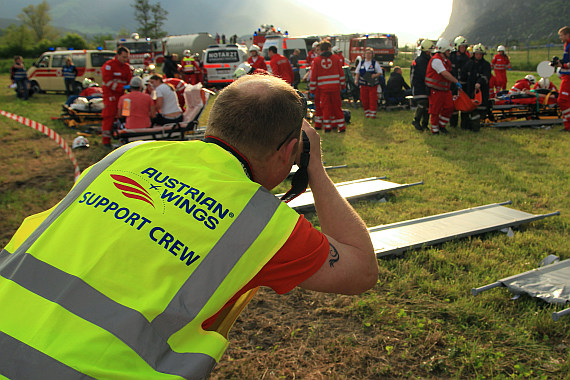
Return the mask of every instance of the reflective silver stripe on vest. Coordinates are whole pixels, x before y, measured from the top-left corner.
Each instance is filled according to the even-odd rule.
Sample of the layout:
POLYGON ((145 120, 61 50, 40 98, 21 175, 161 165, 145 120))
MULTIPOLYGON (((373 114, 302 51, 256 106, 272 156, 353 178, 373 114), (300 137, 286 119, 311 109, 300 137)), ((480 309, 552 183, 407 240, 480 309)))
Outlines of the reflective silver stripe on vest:
POLYGON ((183 354, 172 352, 166 341, 154 331, 147 319, 137 311, 124 306, 112 300, 89 285, 79 278, 62 271, 42 261, 27 253, 10 255, 7 251, 3 250, 0 254, 0 275, 16 283, 30 291, 50 301, 57 303, 70 312, 102 328, 116 336, 131 348, 156 371, 176 375, 190 379, 203 378, 209 373, 215 364, 215 359, 203 354, 183 354))
MULTIPOLYGON (((280 204, 279 200, 262 187, 258 190, 231 226, 213 248, 191 277, 182 287, 162 314, 157 317, 152 324, 139 312, 117 303, 90 286, 82 280, 45 263, 26 253, 26 251, 43 231, 80 195, 87 186, 83 186, 74 197, 69 193, 49 217, 17 250, 15 254, 11 254, 4 250, 0 254, 0 275, 41 296, 60 305, 76 315, 110 332, 125 343, 154 369, 159 372, 176 375, 189 379, 200 379, 206 377, 215 365, 215 360, 207 355, 198 353, 179 353, 173 352, 167 342, 169 336, 194 319, 199 310, 205 305, 217 288, 270 221, 280 204), (197 300, 187 301, 196 293, 187 290, 200 285, 203 295, 197 300)), ((75 188, 85 181, 89 183, 117 158, 120 154, 100 170, 94 171, 94 166, 88 174, 90 179, 84 178, 75 188)))
POLYGON ((272 194, 264 188, 260 187, 243 210, 225 233, 195 270, 171 301, 165 310, 152 321, 152 326, 166 339, 192 321, 214 293, 218 287, 260 234, 272 218, 281 202, 272 194))
POLYGON ((0 331, 0 374, 10 379, 58 379, 74 380, 93 379, 93 378, 79 372, 74 369, 59 362, 26 344, 0 331))

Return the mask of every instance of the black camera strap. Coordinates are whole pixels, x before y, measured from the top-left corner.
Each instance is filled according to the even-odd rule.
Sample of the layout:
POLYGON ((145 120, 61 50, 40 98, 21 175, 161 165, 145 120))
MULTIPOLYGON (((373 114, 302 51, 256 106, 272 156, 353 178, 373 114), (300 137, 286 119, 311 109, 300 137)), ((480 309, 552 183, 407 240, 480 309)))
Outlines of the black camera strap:
POLYGON ((234 148, 223 141, 213 136, 207 136, 202 140, 207 143, 212 143, 219 146, 224 149, 230 153, 235 157, 236 157, 241 164, 244 171, 248 178, 253 181, 254 179, 253 172, 250 164, 244 156, 234 148))
POLYGON ((292 185, 290 189, 281 197, 281 201, 288 202, 292 200, 301 194, 305 191, 308 185, 309 180, 308 171, 308 167, 310 156, 310 142, 308 137, 304 131, 302 131, 302 151, 300 156, 300 160, 297 164, 299 168, 293 176, 292 181, 292 185))

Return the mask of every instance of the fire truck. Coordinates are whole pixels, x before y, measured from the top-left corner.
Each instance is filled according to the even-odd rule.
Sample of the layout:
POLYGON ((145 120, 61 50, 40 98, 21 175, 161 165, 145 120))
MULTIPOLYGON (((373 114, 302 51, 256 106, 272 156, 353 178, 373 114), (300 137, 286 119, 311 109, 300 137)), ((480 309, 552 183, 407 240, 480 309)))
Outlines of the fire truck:
POLYGON ((133 33, 130 38, 122 38, 114 40, 109 40, 105 41, 105 49, 112 50, 116 50, 119 46, 123 46, 129 49, 130 53, 129 63, 136 68, 144 68, 144 55, 148 52, 155 63, 162 63, 164 56, 164 49, 162 40, 158 39, 142 38, 139 37, 138 33, 133 33))
POLYGON ((285 31, 283 34, 280 29, 268 24, 264 24, 254 32, 253 35, 253 44, 257 45, 262 49, 266 39, 266 36, 283 36, 287 37, 289 32, 285 31))
POLYGON ((390 71, 394 64, 394 60, 398 53, 398 39, 396 35, 392 34, 381 33, 379 34, 351 34, 336 36, 334 38, 333 44, 339 47, 345 57, 349 59, 353 65, 358 57, 364 58, 365 49, 371 47, 374 51, 374 55, 373 59, 379 63, 385 71, 390 71))

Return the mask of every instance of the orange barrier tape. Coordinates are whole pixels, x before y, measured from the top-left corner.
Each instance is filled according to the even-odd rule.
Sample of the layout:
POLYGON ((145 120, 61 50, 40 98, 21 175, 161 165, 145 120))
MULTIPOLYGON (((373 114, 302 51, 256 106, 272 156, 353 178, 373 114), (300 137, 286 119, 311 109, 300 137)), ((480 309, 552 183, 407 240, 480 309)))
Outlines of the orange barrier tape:
POLYGON ((0 115, 2 115, 34 129, 44 134, 57 143, 66 153, 69 158, 72 162, 74 166, 74 176, 75 182, 79 176, 81 172, 71 149, 69 146, 61 136, 53 130, 42 124, 24 117, 0 110, 0 115))

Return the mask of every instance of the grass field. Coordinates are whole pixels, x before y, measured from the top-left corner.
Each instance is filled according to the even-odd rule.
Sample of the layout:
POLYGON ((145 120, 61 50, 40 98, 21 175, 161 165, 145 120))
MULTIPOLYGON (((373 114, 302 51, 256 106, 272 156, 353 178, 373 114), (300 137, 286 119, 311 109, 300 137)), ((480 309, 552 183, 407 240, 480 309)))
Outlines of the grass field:
MULTIPOLYGON (((385 203, 369 200, 355 203, 354 207, 370 227, 508 200, 512 208, 536 214, 560 211, 561 215, 528 224, 516 229, 513 237, 497 232, 449 242, 438 246, 408 252, 400 258, 379 261, 380 270, 378 284, 370 291, 355 297, 320 294, 296 289, 284 296, 278 296, 269 290, 262 290, 243 313, 230 334, 232 344, 213 374, 213 379, 284 379, 484 378, 507 379, 516 378, 561 379, 570 378, 570 317, 554 323, 550 313, 563 308, 525 297, 513 302, 507 289, 496 289, 472 297, 469 290, 536 267, 541 259, 554 253, 562 259, 570 258, 569 228, 570 224, 569 170, 570 134, 559 132, 560 126, 550 129, 482 129, 478 134, 454 128, 449 135, 434 136, 416 131, 411 125, 412 111, 379 112, 377 120, 363 119, 363 110, 346 107, 352 110, 352 121, 346 134, 322 134, 323 158, 328 165, 348 164, 348 168, 331 171, 330 176, 335 182, 386 175, 390 181, 401 183, 424 181, 424 185, 416 186, 389 194, 385 203)), ((2 117, 0 123, 0 245, 4 246, 25 216, 52 207, 73 184, 73 167, 60 148, 46 138, 26 127, 2 117)), ((3 74, 0 78, 0 109, 28 117, 54 128, 70 143, 76 134, 50 118, 58 115, 64 95, 36 95, 27 103, 16 99, 12 90, 7 89, 8 77, 3 74)), ((91 137, 91 149, 76 152, 80 167, 84 168, 102 158, 104 153, 97 137, 91 137)), ((530 72, 508 72, 510 85, 530 72)), ((307 213, 305 217, 318 226, 315 214, 307 213)), ((274 191, 282 192, 289 186, 283 183, 274 191)), ((207 111, 200 122, 206 124, 207 111)))

